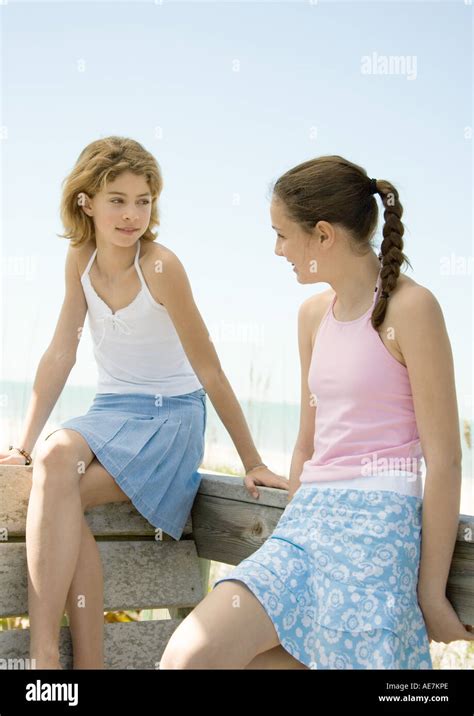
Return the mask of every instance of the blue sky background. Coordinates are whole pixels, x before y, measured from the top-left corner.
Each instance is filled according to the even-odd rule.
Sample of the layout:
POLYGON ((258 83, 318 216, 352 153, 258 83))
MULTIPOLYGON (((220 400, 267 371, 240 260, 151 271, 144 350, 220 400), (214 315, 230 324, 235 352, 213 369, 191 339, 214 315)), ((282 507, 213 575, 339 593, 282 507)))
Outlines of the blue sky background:
MULTIPOLYGON (((198 305, 212 335, 225 370, 239 398, 299 401, 299 367, 296 326, 298 306, 308 296, 328 286, 299 286, 288 263, 274 254, 275 237, 269 218, 269 184, 290 166, 322 154, 340 154, 365 167, 370 176, 389 179, 397 186, 405 212, 405 250, 415 270, 407 274, 433 291, 442 305, 454 352, 460 415, 472 417, 473 316, 472 273, 442 273, 441 260, 452 255, 472 264, 472 138, 472 6, 461 2, 317 2, 141 2, 9 3, 0 7, 2 26, 2 215, 2 378, 32 381, 39 359, 51 339, 63 298, 66 240, 58 238, 61 183, 85 145, 99 137, 116 134, 134 137, 157 157, 164 175, 159 241, 173 249, 185 264, 198 305), (374 54, 416 57, 416 77, 361 73, 361 57, 374 54)), ((94 385, 97 376, 87 331, 69 383, 94 385)))

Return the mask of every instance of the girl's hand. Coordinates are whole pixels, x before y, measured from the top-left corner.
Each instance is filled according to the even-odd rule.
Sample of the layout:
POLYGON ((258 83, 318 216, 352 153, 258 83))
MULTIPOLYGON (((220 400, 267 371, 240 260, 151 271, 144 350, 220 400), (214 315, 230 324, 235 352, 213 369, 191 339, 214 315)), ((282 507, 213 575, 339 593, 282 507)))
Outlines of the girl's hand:
POLYGON ((258 499, 259 495, 259 491, 256 489, 256 485, 288 490, 289 488, 289 481, 285 478, 274 473, 266 467, 262 466, 251 470, 246 476, 244 480, 245 487, 252 496, 258 499))
POLYGON ((446 596, 436 597, 424 597, 419 595, 419 602, 427 628, 428 636, 429 640, 438 642, 447 643, 459 640, 474 641, 473 625, 463 625, 459 619, 453 607, 446 596))
POLYGON ((4 452, 0 452, 0 465, 26 465, 26 457, 18 452, 16 449, 14 449, 4 452))

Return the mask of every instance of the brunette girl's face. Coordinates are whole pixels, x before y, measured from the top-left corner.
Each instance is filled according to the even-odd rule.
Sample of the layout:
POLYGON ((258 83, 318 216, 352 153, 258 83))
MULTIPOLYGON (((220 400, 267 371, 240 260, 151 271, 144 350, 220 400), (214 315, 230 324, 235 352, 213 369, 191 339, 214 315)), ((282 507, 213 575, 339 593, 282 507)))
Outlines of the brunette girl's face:
MULTIPOLYGON (((318 261, 322 255, 320 243, 317 238, 320 232, 315 228, 313 234, 309 234, 297 223, 291 220, 286 213, 284 204, 273 195, 270 210, 272 227, 277 233, 275 252, 278 256, 284 257, 292 266, 299 283, 315 283, 324 280, 318 272, 318 261)), ((318 226, 324 222, 318 222, 318 226)))
POLYGON ((148 184, 145 177, 136 175, 129 171, 125 171, 112 181, 108 182, 104 189, 97 193, 92 199, 83 194, 80 203, 86 214, 93 218, 95 229, 96 239, 122 247, 132 246, 147 230, 150 220, 152 204, 152 198, 148 184))

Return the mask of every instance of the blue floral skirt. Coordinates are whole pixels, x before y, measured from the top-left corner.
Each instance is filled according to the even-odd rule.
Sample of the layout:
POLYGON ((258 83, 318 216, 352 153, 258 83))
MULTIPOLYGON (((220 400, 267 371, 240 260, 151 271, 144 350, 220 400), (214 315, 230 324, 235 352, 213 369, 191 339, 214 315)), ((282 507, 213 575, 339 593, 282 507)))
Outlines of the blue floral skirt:
POLYGON ((295 658, 312 669, 432 669, 427 630, 417 598, 417 587, 420 555, 422 498, 382 489, 371 490, 319 487, 314 484, 302 484, 284 511, 274 531, 261 547, 237 566, 228 576, 216 581, 213 588, 223 581, 236 580, 243 582, 257 598, 272 621, 282 646, 295 658))
POLYGON ((96 395, 91 406, 86 414, 64 421, 59 428, 73 429, 82 435, 99 461, 112 476, 140 513, 154 526, 160 529, 179 541, 191 509, 202 478, 198 470, 204 454, 204 437, 206 425, 206 392, 201 388, 193 392, 177 396, 157 396, 138 393, 100 393, 96 395))

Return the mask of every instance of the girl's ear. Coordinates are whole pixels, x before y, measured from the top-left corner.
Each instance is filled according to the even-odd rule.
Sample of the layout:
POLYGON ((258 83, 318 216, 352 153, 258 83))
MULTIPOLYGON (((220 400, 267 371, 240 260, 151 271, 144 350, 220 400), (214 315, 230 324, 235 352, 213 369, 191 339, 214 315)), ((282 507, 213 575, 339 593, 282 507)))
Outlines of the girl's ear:
POLYGON ((77 202, 78 204, 88 216, 92 217, 93 211, 92 213, 91 201, 89 196, 84 192, 80 192, 78 195, 77 202))

